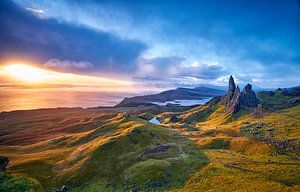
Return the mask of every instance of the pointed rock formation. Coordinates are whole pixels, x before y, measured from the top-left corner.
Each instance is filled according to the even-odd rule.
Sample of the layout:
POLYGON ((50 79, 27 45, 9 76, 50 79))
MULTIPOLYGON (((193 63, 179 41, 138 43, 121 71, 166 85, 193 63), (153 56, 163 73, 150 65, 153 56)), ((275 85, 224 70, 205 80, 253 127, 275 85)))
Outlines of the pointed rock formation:
POLYGON ((249 84, 247 84, 244 88, 242 92, 240 92, 240 90, 238 86, 237 87, 232 76, 230 76, 229 80, 228 93, 222 97, 221 102, 226 105, 226 110, 224 110, 228 113, 234 113, 238 111, 239 111, 240 108, 245 107, 256 107, 258 104, 259 103, 255 93, 252 89, 252 86, 249 84))
POLYGON ((232 76, 230 76, 229 81, 228 90, 227 94, 222 98, 224 99, 222 99, 225 104, 231 103, 230 102, 234 96, 236 89, 236 85, 232 76))
POLYGON ((228 90, 228 94, 230 101, 233 97, 236 89, 236 85, 232 76, 230 76, 229 81, 228 90))
POLYGON ((252 89, 252 85, 248 84, 244 87, 244 88, 241 94, 241 103, 243 106, 252 107, 256 107, 258 104, 258 100, 255 93, 252 89))

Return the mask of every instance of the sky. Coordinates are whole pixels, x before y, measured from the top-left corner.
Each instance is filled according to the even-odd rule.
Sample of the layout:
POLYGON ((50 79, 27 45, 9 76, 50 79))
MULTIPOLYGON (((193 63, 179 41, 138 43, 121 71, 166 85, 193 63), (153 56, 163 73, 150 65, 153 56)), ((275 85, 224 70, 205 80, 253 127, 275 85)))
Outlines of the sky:
MULTIPOLYGON (((33 63, 39 67, 65 73, 72 73, 81 75, 105 78, 126 79, 126 81, 141 83, 146 86, 163 87, 190 87, 204 85, 223 86, 227 84, 229 75, 233 75, 239 84, 250 83, 257 87, 268 88, 300 86, 300 2, 296 0, 229 0, 225 1, 217 0, 117 0, 75 0, 71 1, 63 0, 2 0, 0 4, 0 65, 4 65, 11 60, 19 60, 33 63)), ((0 81, 5 82, 5 78, 0 77, 0 81)))

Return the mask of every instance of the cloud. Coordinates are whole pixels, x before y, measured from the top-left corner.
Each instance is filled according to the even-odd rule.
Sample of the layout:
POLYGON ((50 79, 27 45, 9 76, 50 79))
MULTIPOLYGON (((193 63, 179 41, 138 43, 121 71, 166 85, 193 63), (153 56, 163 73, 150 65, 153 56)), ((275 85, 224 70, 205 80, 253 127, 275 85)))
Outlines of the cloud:
POLYGON ((224 74, 224 67, 216 62, 212 63, 205 63, 197 61, 194 61, 194 62, 186 64, 180 66, 178 74, 180 76, 186 77, 190 77, 202 79, 212 79, 210 80, 216 79, 223 74, 224 74))
POLYGON ((174 67, 178 66, 186 59, 182 57, 176 57, 172 56, 170 57, 162 57, 144 58, 140 58, 138 61, 138 66, 136 75, 139 77, 143 77, 147 79, 150 78, 167 78, 173 75, 173 71, 174 67))
POLYGON ((54 59, 50 59, 49 61, 44 64, 44 67, 51 69, 66 71, 89 70, 94 68, 93 64, 89 62, 85 61, 81 61, 75 62, 77 61, 64 60, 54 59))
MULTIPOLYGON (((232 74, 244 81, 255 81, 259 84, 260 79, 263 86, 268 79, 267 86, 282 86, 299 84, 299 76, 293 72, 298 70, 300 63, 300 28, 299 1, 295 0, 287 1, 273 1, 263 0, 254 3, 252 0, 223 2, 218 0, 185 2, 181 0, 147 1, 132 0, 125 3, 121 1, 96 1, 92 0, 84 1, 55 1, 13 0, 23 7, 29 7, 44 10, 43 19, 48 23, 46 27, 35 21, 24 19, 29 25, 30 30, 25 26, 9 21, 19 14, 9 15, 2 19, 4 10, 1 9, 1 20, 8 20, 14 27, 9 28, 4 25, 4 29, 10 34, 16 35, 18 29, 22 34, 12 39, 0 34, 4 38, 9 39, 6 43, 19 53, 23 53, 24 57, 29 57, 22 45, 26 38, 26 47, 28 47, 45 62, 52 58, 58 58, 62 60, 87 61, 94 64, 93 70, 132 74, 135 79, 144 79, 148 81, 156 79, 167 82, 174 81, 219 83, 215 79, 232 74), (21 38, 21 48, 18 48, 18 42, 21 38), (192 66, 194 62, 202 64, 198 66, 192 66), (37 30, 42 32, 32 32, 33 28, 37 30), (219 65, 210 65, 217 62, 219 65), (281 82, 277 79, 282 77, 281 82), (183 61, 177 58, 184 58, 183 61)), ((0 49, 3 55, 6 50, 0 49)), ((28 17, 28 13, 22 16, 28 17)))
MULTIPOLYGON (((58 58, 62 61, 85 61, 93 64, 94 68, 88 68, 94 71, 116 73, 131 73, 136 70, 136 60, 147 47, 144 43, 134 40, 126 40, 108 32, 98 31, 81 26, 73 25, 55 20, 51 19, 42 19, 19 7, 10 1, 0 1, 0 20, 2 20, 0 34, 0 60, 14 58, 32 61, 43 64, 53 58, 58 58)), ((64 66, 67 63, 63 62, 64 66)))
POLYGON ((193 85, 203 83, 212 83, 221 76, 225 73, 224 67, 216 62, 210 63, 205 63, 197 61, 190 61, 185 58, 181 57, 176 57, 171 57, 146 58, 144 58, 139 60, 138 69, 135 78, 144 81, 148 83, 150 81, 154 82, 154 81, 158 83, 158 81, 164 82, 167 84, 171 84, 175 85, 180 82, 183 84, 188 84, 193 85))
POLYGON ((26 7, 26 11, 27 10, 31 12, 37 16, 41 18, 43 18, 44 17, 45 11, 42 9, 30 7, 26 7))

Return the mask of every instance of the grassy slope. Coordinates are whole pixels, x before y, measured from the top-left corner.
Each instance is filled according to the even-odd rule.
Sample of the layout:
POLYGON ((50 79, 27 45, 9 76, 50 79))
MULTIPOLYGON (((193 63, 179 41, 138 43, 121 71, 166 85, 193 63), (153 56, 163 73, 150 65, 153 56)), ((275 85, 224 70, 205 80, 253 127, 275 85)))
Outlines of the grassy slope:
POLYGON ((257 96, 262 104, 266 107, 271 109, 276 110, 291 107, 294 101, 299 100, 300 98, 299 96, 283 95, 279 90, 278 92, 277 90, 272 93, 275 95, 270 95, 270 92, 261 92, 257 93, 257 96))
POLYGON ((13 176, 8 174, 2 173, 0 173, 0 191, 3 192, 18 192, 22 191, 33 192, 41 189, 39 185, 38 182, 23 176, 13 176))
MULTIPOLYGON (((298 106, 272 111, 267 111, 263 118, 254 118, 249 115, 250 110, 243 111, 231 117, 223 113, 225 107, 221 105, 211 111, 209 117, 202 118, 195 118, 195 125, 199 130, 196 135, 194 131, 190 132, 183 128, 178 128, 179 131, 193 139, 201 148, 205 150, 205 154, 209 159, 210 163, 205 167, 201 169, 188 180, 183 188, 176 190, 181 192, 194 191, 296 191, 300 191, 300 161, 299 156, 300 122, 300 106, 298 106)), ((203 107, 188 111, 182 115, 189 120, 197 115, 199 117, 203 114, 203 107), (194 111, 199 109, 199 112, 194 111)), ((176 124, 180 127, 185 127, 184 123, 180 125, 176 124)))
MULTIPOLYGON (((167 128, 151 124, 141 119, 134 117, 129 117, 123 114, 120 114, 114 117, 106 119, 106 123, 103 124, 104 119, 102 118, 99 126, 91 130, 82 128, 79 133, 72 131, 68 133, 50 140, 46 140, 24 146, 0 146, 0 153, 6 156, 11 160, 7 172, 18 175, 24 175, 39 181, 44 191, 52 191, 65 184, 72 187, 72 191, 91 191, 100 190, 105 191, 127 189, 139 190, 173 188, 181 186, 188 177, 191 174, 207 163, 207 159, 192 141, 167 128), (160 147, 166 148, 168 150, 159 151, 160 147), (84 190, 80 186, 84 186, 84 190)), ((100 118, 94 117, 90 121, 98 121, 100 118)), ((75 129, 79 128, 77 124, 73 128, 75 129)))

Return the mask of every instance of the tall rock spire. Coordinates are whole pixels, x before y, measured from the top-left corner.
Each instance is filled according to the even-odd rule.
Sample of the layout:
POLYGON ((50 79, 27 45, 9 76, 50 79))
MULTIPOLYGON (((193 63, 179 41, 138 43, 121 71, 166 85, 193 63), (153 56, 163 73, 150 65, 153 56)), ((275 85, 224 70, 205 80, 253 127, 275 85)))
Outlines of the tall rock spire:
POLYGON ((233 79, 232 74, 229 79, 228 91, 226 95, 223 98, 223 103, 227 104, 233 99, 236 89, 236 85, 234 81, 234 77, 233 79))
POLYGON ((228 91, 228 95, 233 95, 235 91, 236 87, 236 85, 232 76, 232 74, 229 79, 228 91))

